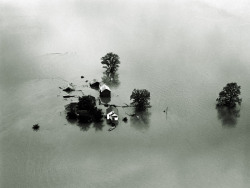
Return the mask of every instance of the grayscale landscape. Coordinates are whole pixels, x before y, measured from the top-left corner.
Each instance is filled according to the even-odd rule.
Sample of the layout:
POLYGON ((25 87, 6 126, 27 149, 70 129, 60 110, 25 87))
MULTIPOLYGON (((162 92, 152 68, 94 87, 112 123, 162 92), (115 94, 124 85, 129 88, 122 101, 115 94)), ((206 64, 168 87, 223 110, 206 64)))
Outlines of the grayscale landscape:
MULTIPOLYGON (((153 188, 248 188, 250 183, 250 52, 250 2, 245 0, 133 0, 122 1, 108 0, 0 0, 0 142, 0 188, 153 188), (59 88, 65 88, 68 83, 73 83, 79 91, 71 92, 74 96, 91 95, 98 98, 99 92, 89 87, 89 81, 94 79, 105 80, 104 69, 100 59, 110 51, 120 56, 120 63, 115 82, 108 84, 111 90, 111 104, 122 105, 131 103, 130 97, 133 89, 147 89, 150 93, 150 107, 136 117, 126 115, 133 113, 133 108, 119 108, 119 124, 112 132, 105 119, 100 123, 81 124, 67 120, 65 106, 78 98, 62 98, 66 93, 59 88), (238 114, 225 115, 216 108, 216 100, 226 83, 236 82, 240 86, 242 102, 238 114), (39 127, 35 132, 31 127, 37 123, 39 127), (128 117, 127 123, 122 121, 122 117, 128 117)), ((105 116, 105 106, 98 104, 105 116)))

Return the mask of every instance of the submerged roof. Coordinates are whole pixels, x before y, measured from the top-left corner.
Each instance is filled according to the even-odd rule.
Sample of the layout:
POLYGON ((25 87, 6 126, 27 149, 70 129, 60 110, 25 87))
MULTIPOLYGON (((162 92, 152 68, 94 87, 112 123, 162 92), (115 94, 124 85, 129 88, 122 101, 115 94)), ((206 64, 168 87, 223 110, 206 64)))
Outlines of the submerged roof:
POLYGON ((100 83, 97 79, 93 79, 90 83, 91 84, 100 83))
POLYGON ((108 90, 111 91, 109 87, 107 85, 103 84, 104 85, 100 86, 100 91, 103 92, 104 90, 108 90))
POLYGON ((118 109, 113 106, 110 106, 110 107, 106 109, 106 112, 107 114, 113 111, 115 114, 118 114, 118 109))

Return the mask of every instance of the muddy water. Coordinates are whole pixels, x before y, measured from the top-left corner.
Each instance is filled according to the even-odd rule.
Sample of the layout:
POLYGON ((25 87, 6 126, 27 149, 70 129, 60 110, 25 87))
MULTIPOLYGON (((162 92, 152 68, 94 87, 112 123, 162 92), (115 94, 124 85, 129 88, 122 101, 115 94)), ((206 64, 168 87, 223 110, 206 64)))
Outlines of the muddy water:
MULTIPOLYGON (((250 154, 249 150, 250 138, 249 118, 250 104, 249 74, 250 70, 249 56, 250 24, 249 4, 244 1, 237 2, 237 7, 233 2, 203 1, 168 1, 164 2, 142 1, 121 2, 85 1, 63 2, 5 1, 1 2, 1 69, 0 81, 1 85, 0 170, 0 180, 2 188, 63 187, 169 187, 248 187, 250 171, 250 154), (67 85, 67 81, 75 83, 84 93, 98 96, 97 92, 86 87, 86 81, 94 78, 103 79, 103 70, 99 59, 109 51, 117 53, 121 59, 121 65, 118 74, 118 84, 111 85, 112 93, 111 103, 121 104, 130 102, 129 98, 133 89, 148 89, 151 94, 151 108, 138 119, 130 117, 127 123, 121 121, 116 129, 110 132, 107 123, 84 125, 80 126, 65 119, 64 106, 71 101, 62 99, 64 93, 58 88, 67 85), (219 92, 225 84, 234 81, 241 85, 243 101, 240 112, 240 117, 232 117, 231 121, 224 121, 225 117, 215 109, 215 101, 219 92), (40 124, 40 129, 37 133, 32 130, 32 124, 40 124), (168 107, 167 115, 162 111, 168 107), (81 79, 82 74, 85 78, 81 79)), ((132 110, 119 108, 121 118, 132 110)))

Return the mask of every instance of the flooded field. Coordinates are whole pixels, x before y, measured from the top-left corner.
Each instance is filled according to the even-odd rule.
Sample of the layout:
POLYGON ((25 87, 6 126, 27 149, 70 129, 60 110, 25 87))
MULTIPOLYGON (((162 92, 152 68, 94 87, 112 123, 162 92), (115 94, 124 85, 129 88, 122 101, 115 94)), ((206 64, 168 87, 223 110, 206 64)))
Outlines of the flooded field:
MULTIPOLYGON (((0 187, 7 188, 62 188, 96 187, 100 188, 135 187, 155 187, 192 188, 197 187, 244 188, 249 186, 250 168, 250 89, 249 85, 250 75, 250 4, 242 0, 236 2, 208 0, 198 1, 88 1, 2 1, 0 3, 1 32, 0 53, 0 94, 1 98, 0 125, 0 187), (150 90, 152 107, 139 118, 129 117, 127 124, 121 121, 115 130, 108 132, 109 126, 105 122, 98 124, 80 125, 66 120, 64 106, 75 98, 63 99, 64 92, 58 87, 65 87, 70 81, 85 93, 98 97, 98 92, 87 87, 87 80, 102 79, 104 75, 100 58, 109 52, 114 52, 120 56, 121 65, 118 71, 117 82, 111 85, 112 95, 111 102, 120 105, 129 104, 133 88, 150 90), (229 121, 215 109, 216 99, 220 91, 228 82, 237 82, 241 87, 242 104, 239 117, 234 117, 229 121), (40 130, 36 132, 31 129, 37 122, 40 126, 40 130), (167 114, 163 112, 168 107, 167 114)), ((120 117, 124 117, 132 110, 127 108, 119 108, 120 117)))

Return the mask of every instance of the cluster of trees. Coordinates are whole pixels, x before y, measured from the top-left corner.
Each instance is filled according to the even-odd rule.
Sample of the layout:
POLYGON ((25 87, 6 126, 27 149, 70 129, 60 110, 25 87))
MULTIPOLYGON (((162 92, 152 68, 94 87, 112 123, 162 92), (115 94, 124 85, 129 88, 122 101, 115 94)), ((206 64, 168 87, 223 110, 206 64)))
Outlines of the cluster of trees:
POLYGON ((95 122, 101 122, 103 117, 103 113, 102 110, 97 108, 96 105, 96 101, 95 97, 88 95, 89 96, 85 96, 79 97, 79 102, 75 103, 71 103, 70 105, 66 107, 67 113, 67 118, 71 120, 77 119, 82 122, 90 122, 94 121, 95 122))
MULTIPOLYGON (((104 65, 106 65, 102 67, 107 69, 106 70, 107 76, 105 76, 105 80, 107 81, 109 77, 110 81, 115 81, 116 79, 114 78, 118 75, 116 73, 119 67, 120 62, 120 58, 117 54, 110 52, 111 53, 107 53, 104 57, 101 58, 102 61, 100 62, 104 65)), ((150 101, 149 103, 150 97, 150 93, 148 90, 144 89, 138 90, 140 89, 134 89, 130 97, 130 100, 132 100, 132 105, 135 106, 136 110, 144 110, 148 107, 150 106, 150 101)))
MULTIPOLYGON (((77 119, 84 122, 98 122, 102 121, 103 115, 102 110, 96 107, 96 99, 92 96, 88 95, 88 96, 79 97, 79 102, 75 104, 70 104, 67 108, 67 119, 77 119)), ((219 97, 216 99, 217 103, 216 105, 217 109, 235 109, 237 105, 241 105, 242 99, 238 96, 242 93, 240 92, 241 87, 237 85, 234 81, 233 83, 228 83, 219 94, 219 97)), ((137 111, 143 111, 150 107, 150 92, 145 89, 134 89, 129 99, 132 100, 131 105, 134 106, 137 111)), ((115 75, 119 67, 120 61, 118 55, 111 52, 105 55, 105 56, 101 58, 101 63, 104 65, 103 68, 106 68, 106 72, 108 76, 115 75)))

